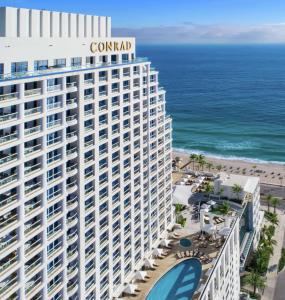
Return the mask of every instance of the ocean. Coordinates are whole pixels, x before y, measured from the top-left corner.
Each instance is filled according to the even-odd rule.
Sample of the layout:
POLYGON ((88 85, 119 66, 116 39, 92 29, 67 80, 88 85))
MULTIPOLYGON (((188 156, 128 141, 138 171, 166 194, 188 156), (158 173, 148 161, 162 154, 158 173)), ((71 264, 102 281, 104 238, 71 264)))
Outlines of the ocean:
POLYGON ((166 88, 166 109, 173 119, 173 148, 191 153, 194 152, 217 157, 265 162, 285 162, 285 45, 171 45, 138 45, 137 56, 147 56, 159 72, 159 83, 166 88))

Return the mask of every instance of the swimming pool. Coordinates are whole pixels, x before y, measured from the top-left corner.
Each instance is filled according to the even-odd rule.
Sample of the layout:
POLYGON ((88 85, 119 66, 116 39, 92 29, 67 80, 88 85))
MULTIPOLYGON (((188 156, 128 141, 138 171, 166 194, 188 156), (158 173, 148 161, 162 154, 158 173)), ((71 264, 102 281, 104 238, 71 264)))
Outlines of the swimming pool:
POLYGON ((194 258, 190 258, 179 263, 172 268, 158 280, 147 296, 145 300, 187 300, 191 299, 198 285, 202 272, 202 266, 199 260, 194 258))

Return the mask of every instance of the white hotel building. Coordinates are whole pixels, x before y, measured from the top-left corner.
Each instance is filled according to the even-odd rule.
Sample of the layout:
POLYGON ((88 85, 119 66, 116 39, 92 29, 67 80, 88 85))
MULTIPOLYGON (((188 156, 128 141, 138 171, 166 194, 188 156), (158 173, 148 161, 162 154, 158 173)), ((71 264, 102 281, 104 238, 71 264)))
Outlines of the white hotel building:
POLYGON ((158 72, 151 67, 147 59, 136 58, 134 38, 115 38, 111 36, 111 19, 107 17, 13 8, 0 8, 0 299, 88 299, 111 299, 133 275, 173 221, 171 186, 171 119, 165 114, 165 92, 158 84, 158 72))

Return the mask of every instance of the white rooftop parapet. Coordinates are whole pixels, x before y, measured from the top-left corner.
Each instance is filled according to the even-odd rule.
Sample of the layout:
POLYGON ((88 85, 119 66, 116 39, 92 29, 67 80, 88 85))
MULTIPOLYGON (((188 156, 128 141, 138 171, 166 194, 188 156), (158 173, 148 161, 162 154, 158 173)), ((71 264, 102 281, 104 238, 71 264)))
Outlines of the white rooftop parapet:
POLYGON ((111 18, 104 16, 98 16, 79 14, 30 9, 6 7, 0 7, 0 37, 21 38, 111 38, 111 18))

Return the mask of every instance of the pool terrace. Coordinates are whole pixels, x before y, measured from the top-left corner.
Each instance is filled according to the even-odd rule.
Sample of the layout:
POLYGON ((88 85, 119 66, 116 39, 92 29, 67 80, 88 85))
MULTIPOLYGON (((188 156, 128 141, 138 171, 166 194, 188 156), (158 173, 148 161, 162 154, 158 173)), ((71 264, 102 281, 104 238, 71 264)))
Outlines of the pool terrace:
POLYGON ((214 266, 221 250, 223 246, 223 243, 218 242, 218 238, 211 240, 207 238, 204 240, 199 240, 200 234, 200 222, 198 222, 191 217, 192 213, 188 210, 184 212, 184 216, 187 217, 187 222, 185 228, 174 230, 180 236, 174 239, 171 232, 170 234, 172 242, 172 246, 167 256, 163 258, 156 258, 155 262, 158 266, 151 270, 147 268, 147 273, 150 278, 146 279, 146 281, 142 281, 134 280, 133 283, 138 286, 138 290, 135 295, 125 295, 122 299, 145 299, 158 280, 168 271, 182 260, 189 259, 189 257, 181 258, 177 258, 177 253, 185 252, 186 250, 193 251, 197 249, 205 253, 203 254, 213 260, 207 263, 201 261, 202 265, 202 275, 197 289, 192 299, 199 299, 200 294, 199 287, 206 284, 210 273, 214 266), (180 245, 180 238, 185 238, 189 239, 193 242, 190 247, 186 249, 180 245))

